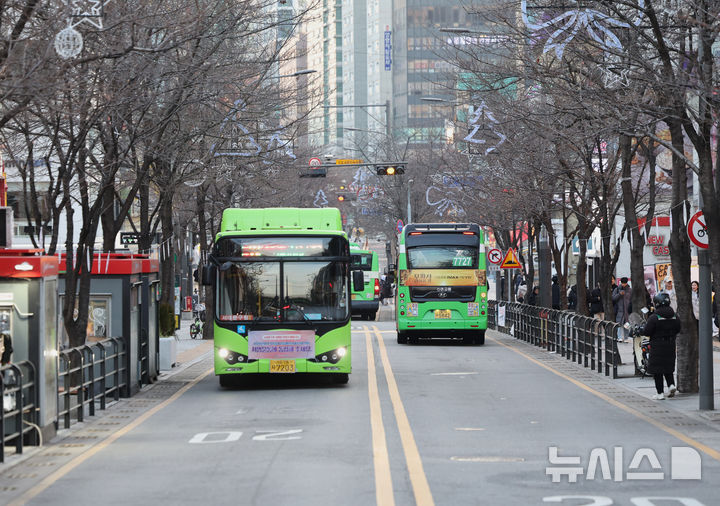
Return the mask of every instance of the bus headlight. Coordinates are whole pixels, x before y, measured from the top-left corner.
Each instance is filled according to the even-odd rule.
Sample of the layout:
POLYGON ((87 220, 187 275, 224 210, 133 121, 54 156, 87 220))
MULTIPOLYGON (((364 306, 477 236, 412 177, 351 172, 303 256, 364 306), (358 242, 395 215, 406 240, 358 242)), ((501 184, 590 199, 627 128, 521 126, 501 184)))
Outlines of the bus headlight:
POLYGON ((228 349, 222 348, 221 347, 218 351, 218 355, 222 358, 224 359, 224 358, 228 357, 229 353, 230 353, 228 349))
POLYGON ((314 362, 326 363, 335 364, 339 362, 348 352, 347 347, 341 347, 334 350, 330 350, 321 354, 317 355, 314 359, 309 359, 309 361, 314 362))

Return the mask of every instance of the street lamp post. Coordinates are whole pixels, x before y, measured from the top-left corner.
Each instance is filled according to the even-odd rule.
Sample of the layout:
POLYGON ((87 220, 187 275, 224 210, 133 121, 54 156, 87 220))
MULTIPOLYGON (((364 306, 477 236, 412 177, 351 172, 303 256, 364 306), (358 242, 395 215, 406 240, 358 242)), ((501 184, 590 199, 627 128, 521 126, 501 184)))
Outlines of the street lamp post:
POLYGON ((412 215, 411 214, 411 186, 414 181, 413 179, 409 179, 407 182, 407 224, 410 224, 412 215))

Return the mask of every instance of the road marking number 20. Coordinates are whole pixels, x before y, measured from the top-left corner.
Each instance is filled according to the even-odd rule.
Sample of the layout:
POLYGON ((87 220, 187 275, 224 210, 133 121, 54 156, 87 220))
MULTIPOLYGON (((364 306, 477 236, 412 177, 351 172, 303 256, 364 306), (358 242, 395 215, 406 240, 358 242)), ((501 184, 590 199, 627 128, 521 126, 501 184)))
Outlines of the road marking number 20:
MULTIPOLYGON (((239 431, 219 431, 217 432, 206 432, 195 434, 189 441, 190 444, 204 444, 227 443, 237 441, 241 439, 243 432, 239 431)), ((292 429, 284 431, 264 430, 256 430, 252 440, 257 441, 273 441, 294 440, 301 439, 301 436, 295 435, 301 433, 303 429, 292 429)))
MULTIPOLYGON (((563 496, 556 496, 544 497, 542 502, 549 503, 561 503, 566 500, 570 501, 585 500, 592 501, 580 504, 576 506, 611 506, 614 504, 612 499, 607 497, 601 496, 567 495, 563 496)), ((636 497, 629 500, 635 506, 657 506, 656 500, 664 503, 667 501, 672 501, 681 506, 705 506, 701 502, 693 498, 669 497, 636 497)))

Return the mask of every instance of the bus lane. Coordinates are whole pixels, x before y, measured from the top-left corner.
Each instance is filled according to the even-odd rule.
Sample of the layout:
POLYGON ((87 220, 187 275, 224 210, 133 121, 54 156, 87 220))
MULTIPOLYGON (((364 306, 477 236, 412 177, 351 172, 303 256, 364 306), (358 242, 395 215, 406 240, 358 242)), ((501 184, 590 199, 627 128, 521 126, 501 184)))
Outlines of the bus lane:
POLYGON ((570 372, 553 372, 548 369, 556 365, 523 353, 524 344, 492 332, 486 346, 463 346, 459 341, 441 340, 410 346, 397 345, 391 322, 379 322, 373 331, 377 340, 384 344, 394 377, 432 498, 436 504, 541 504, 548 502, 583 504, 582 499, 569 500, 569 496, 587 496, 587 504, 690 504, 694 506, 714 504, 720 475, 717 449, 720 445, 717 429, 682 421, 694 432, 685 437, 670 426, 648 421, 661 415, 633 407, 637 396, 601 377, 591 377, 586 384, 573 379, 570 372))

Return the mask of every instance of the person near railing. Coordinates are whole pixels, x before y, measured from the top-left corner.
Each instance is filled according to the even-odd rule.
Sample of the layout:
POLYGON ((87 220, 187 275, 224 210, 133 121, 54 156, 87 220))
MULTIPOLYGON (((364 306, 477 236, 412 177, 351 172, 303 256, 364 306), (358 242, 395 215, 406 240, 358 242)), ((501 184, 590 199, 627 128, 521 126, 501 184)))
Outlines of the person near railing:
POLYGON ((613 291, 612 296, 612 300, 615 307, 616 318, 615 321, 621 325, 627 323, 630 312, 630 308, 632 299, 632 289, 628 283, 628 278, 623 276, 620 280, 620 284, 613 291))
POLYGON ((0 332, 0 362, 2 366, 9 364, 11 361, 11 357, 13 352, 12 341, 11 335, 7 332, 0 332))
POLYGON ((552 298, 551 297, 552 303, 552 309, 560 310, 560 288, 558 283, 558 279, 557 275, 553 275, 552 278, 551 292, 552 298))
POLYGON ((516 297, 517 302, 524 303, 527 292, 527 282, 523 279, 520 283, 517 288, 516 297))
POLYGON ((589 310, 589 314, 595 318, 600 320, 604 320, 605 315, 602 300, 602 294, 599 282, 596 282, 596 286, 590 293, 588 299, 589 310))
POLYGON ((535 285, 530 293, 527 298, 527 303, 530 305, 534 306, 538 305, 539 301, 539 286, 535 285))
POLYGON ((676 357, 676 337, 681 329, 681 324, 670 304, 670 296, 665 292, 660 292, 652 299, 656 310, 648 319, 643 334, 650 338, 650 350, 648 372, 653 375, 657 394, 653 395, 653 400, 661 400, 665 399, 663 388, 663 378, 667 382, 668 390, 667 397, 674 397, 676 390, 674 376, 676 357))

